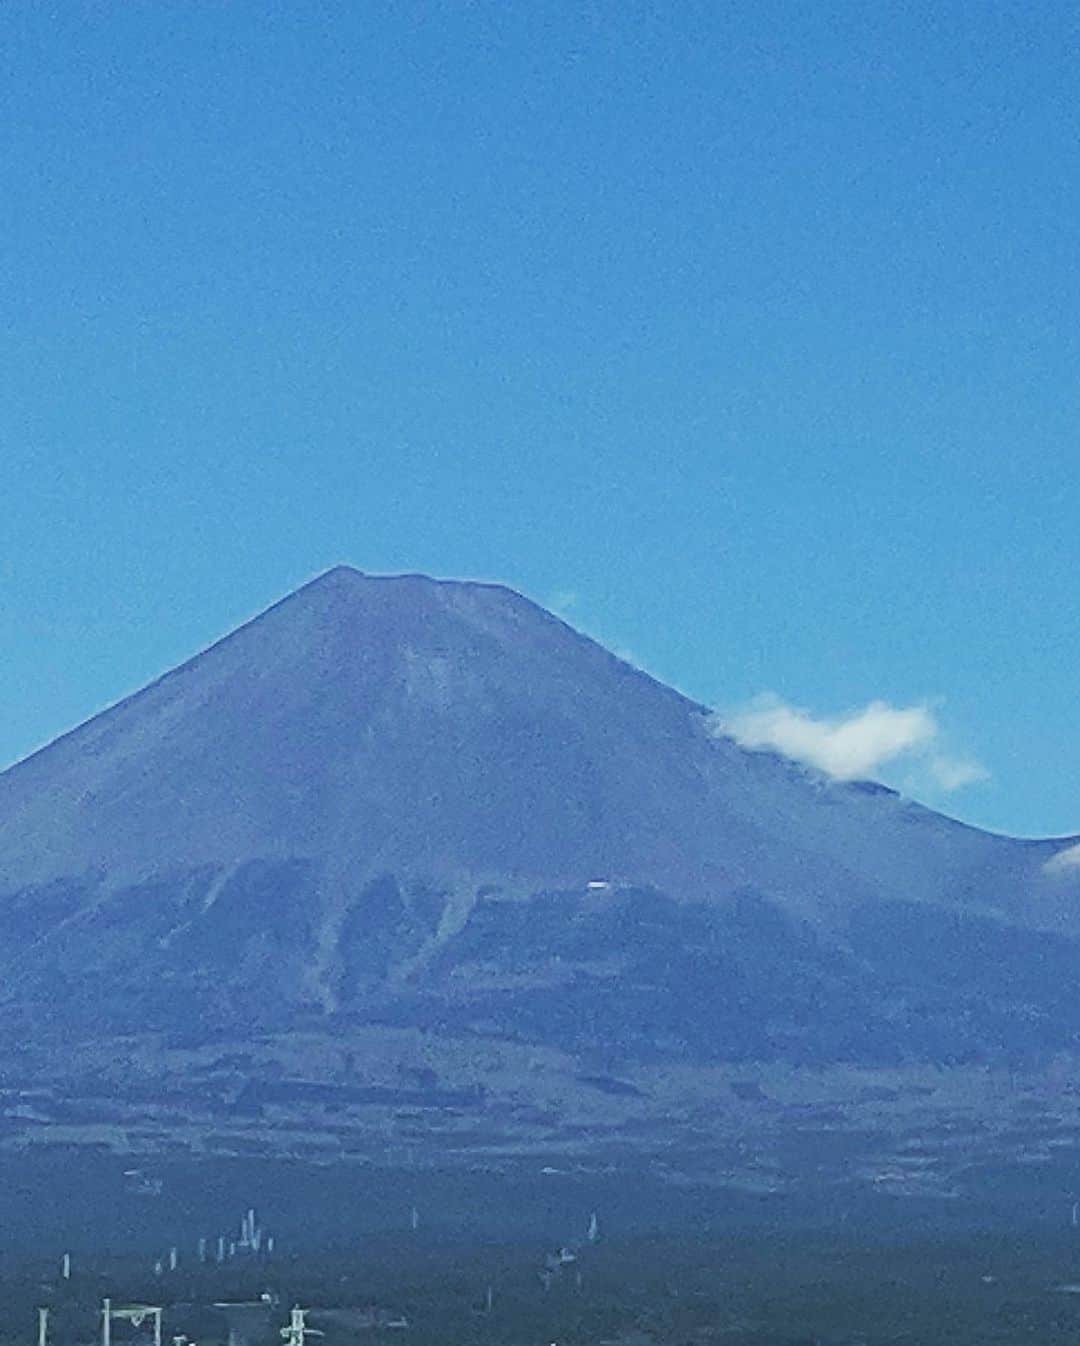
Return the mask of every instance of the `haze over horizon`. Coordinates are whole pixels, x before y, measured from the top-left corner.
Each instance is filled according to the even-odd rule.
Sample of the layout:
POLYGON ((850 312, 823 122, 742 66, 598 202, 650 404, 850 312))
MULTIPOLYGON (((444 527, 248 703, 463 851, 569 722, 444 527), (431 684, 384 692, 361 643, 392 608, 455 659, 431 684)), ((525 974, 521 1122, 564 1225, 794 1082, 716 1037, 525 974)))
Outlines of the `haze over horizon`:
POLYGON ((11 4, 0 17, 5 84, 4 325, 0 332, 0 630, 0 768, 16 761, 193 654, 332 564, 503 581, 717 713, 745 744, 770 743, 837 775, 879 778, 951 815, 1009 835, 1064 835, 1080 830, 1080 729, 1074 692, 1080 633, 1068 600, 1080 551, 1075 436, 1080 32, 1070 6, 872 4, 578 7, 326 6, 316 14, 243 2, 221 10, 11 4))

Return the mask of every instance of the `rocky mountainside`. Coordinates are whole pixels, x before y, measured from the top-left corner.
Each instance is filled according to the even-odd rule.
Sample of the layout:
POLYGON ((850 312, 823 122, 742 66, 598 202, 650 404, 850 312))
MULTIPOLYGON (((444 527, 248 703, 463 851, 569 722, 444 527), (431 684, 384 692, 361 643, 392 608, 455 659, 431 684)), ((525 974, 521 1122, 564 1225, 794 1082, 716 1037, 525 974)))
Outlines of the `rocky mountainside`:
POLYGON ((996 1060, 1068 1048, 1080 1026, 1072 988, 1080 936, 1080 869, 1065 860, 1071 841, 1026 842, 980 833, 870 784, 833 784, 770 753, 748 753, 717 731, 707 711, 616 658, 518 594, 496 585, 368 576, 342 567, 325 574, 175 671, 0 775, 0 972, 7 1043, 161 1033, 188 1044, 364 1026, 544 1046, 584 1058, 695 1063, 755 1060, 875 1063, 996 1060))

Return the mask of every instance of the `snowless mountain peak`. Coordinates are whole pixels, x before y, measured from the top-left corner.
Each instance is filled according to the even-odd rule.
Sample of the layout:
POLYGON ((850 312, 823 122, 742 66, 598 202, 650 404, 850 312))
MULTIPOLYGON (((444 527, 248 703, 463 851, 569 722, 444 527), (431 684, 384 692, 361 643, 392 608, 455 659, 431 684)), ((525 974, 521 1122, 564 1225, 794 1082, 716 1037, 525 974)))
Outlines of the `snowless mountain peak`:
MULTIPOLYGON (((679 1004, 672 1035, 690 1033, 701 1005, 739 985, 742 953, 759 960, 761 985, 771 984, 778 940, 811 976, 828 978, 829 957, 876 939, 888 912, 892 931, 976 918, 1018 928, 1080 932, 1071 889, 1042 868, 1064 843, 1021 843, 961 826, 874 786, 829 783, 772 754, 749 752, 712 731, 706 710, 625 663, 509 587, 415 575, 375 576, 337 565, 152 684, 0 775, 0 978, 10 1002, 45 1007, 76 994, 88 1015, 107 1015, 120 1028, 140 1020, 144 969, 153 954, 161 978, 182 980, 185 994, 152 1001, 155 1014, 217 1015, 235 1026, 234 1004, 258 1027, 266 1013, 388 1013, 409 986, 460 1002, 481 972, 496 986, 528 986, 519 1031, 556 1013, 566 967, 580 965, 581 986, 640 960, 641 994, 650 1005, 679 1004)), ((468 1015, 510 1012, 480 997, 468 1015)))
POLYGON ((609 873, 684 897, 720 901, 747 884, 762 887, 808 913, 898 886, 925 896, 950 888, 952 868, 997 842, 876 791, 827 786, 772 755, 748 753, 710 731, 706 710, 628 665, 523 596, 502 585, 410 575, 372 576, 344 564, 328 570, 183 665, 0 776, 0 885, 43 883, 90 870, 127 882, 165 869, 286 855, 360 875, 386 870, 482 883, 499 874, 543 886, 609 873), (909 844, 917 821, 921 844, 909 844))

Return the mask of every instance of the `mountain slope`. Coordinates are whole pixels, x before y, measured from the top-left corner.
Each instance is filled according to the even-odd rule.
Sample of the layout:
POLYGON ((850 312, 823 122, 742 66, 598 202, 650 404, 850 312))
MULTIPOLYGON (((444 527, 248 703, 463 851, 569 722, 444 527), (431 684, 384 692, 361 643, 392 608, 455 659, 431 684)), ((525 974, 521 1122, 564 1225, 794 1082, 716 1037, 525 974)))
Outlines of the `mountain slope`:
MULTIPOLYGON (((1045 866, 1068 842, 1022 842, 977 832, 875 787, 828 783, 771 754, 748 753, 714 731, 707 711, 622 662, 517 594, 498 586, 404 577, 372 578, 343 567, 328 573, 170 674, 0 776, 0 971, 10 1024, 42 1023, 77 1011, 104 1033, 145 1027, 239 1033, 345 1018, 531 1037, 577 1048, 650 1043, 649 1021, 664 1026, 661 1051, 698 1057, 795 1052, 805 1059, 942 1053, 961 1020, 970 1051, 991 1008, 994 960, 1019 959, 1016 1005, 1029 1004, 1037 979, 1025 967, 1066 965, 1075 952, 1077 880, 1045 866), (948 995, 889 939, 934 945, 934 931, 974 965, 948 995), (940 1029, 912 1028, 911 996, 942 1005, 940 1029)), ((1051 1038, 1072 1031, 1051 1001, 1035 1013, 1051 1038)))

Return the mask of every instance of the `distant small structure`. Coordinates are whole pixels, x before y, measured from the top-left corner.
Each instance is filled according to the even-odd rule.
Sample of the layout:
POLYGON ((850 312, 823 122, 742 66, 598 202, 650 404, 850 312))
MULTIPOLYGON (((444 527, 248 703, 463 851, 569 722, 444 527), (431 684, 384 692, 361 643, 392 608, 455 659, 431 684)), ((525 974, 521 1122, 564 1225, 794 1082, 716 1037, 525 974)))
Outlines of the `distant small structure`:
POLYGON ((38 1318, 38 1346, 47 1346, 48 1332, 49 1308, 44 1306, 38 1308, 37 1312, 38 1318))
POLYGON ((62 1257, 61 1268, 61 1275, 64 1280, 70 1280, 71 1274, 71 1258, 70 1254, 65 1252, 62 1257))
POLYGON ((140 1169, 130 1169, 123 1172, 125 1191, 130 1195, 145 1197, 159 1197, 163 1189, 163 1181, 160 1177, 149 1175, 140 1169))
POLYGON ((152 1320, 154 1346, 162 1346, 162 1306, 141 1304, 131 1304, 114 1307, 110 1298, 104 1298, 102 1312, 101 1346, 112 1346, 112 1333, 113 1323, 117 1321, 129 1321, 137 1330, 148 1318, 152 1320))
POLYGON ((590 1217, 586 1236, 589 1243, 596 1244, 599 1239, 599 1225, 597 1213, 593 1212, 590 1217))
POLYGON ((258 1225, 255 1208, 251 1208, 241 1217, 240 1238, 237 1246, 240 1250, 258 1253, 261 1249, 263 1238, 263 1232, 258 1225))
POLYGON ((289 1324, 279 1330, 285 1346, 305 1346, 305 1338, 325 1335, 320 1331, 306 1327, 306 1316, 308 1311, 296 1304, 291 1311, 289 1324))
POLYGON ((546 1255, 539 1274, 545 1290, 549 1289, 555 1278, 560 1277, 567 1267, 577 1263, 577 1254, 570 1248, 563 1246, 556 1251, 546 1255))

